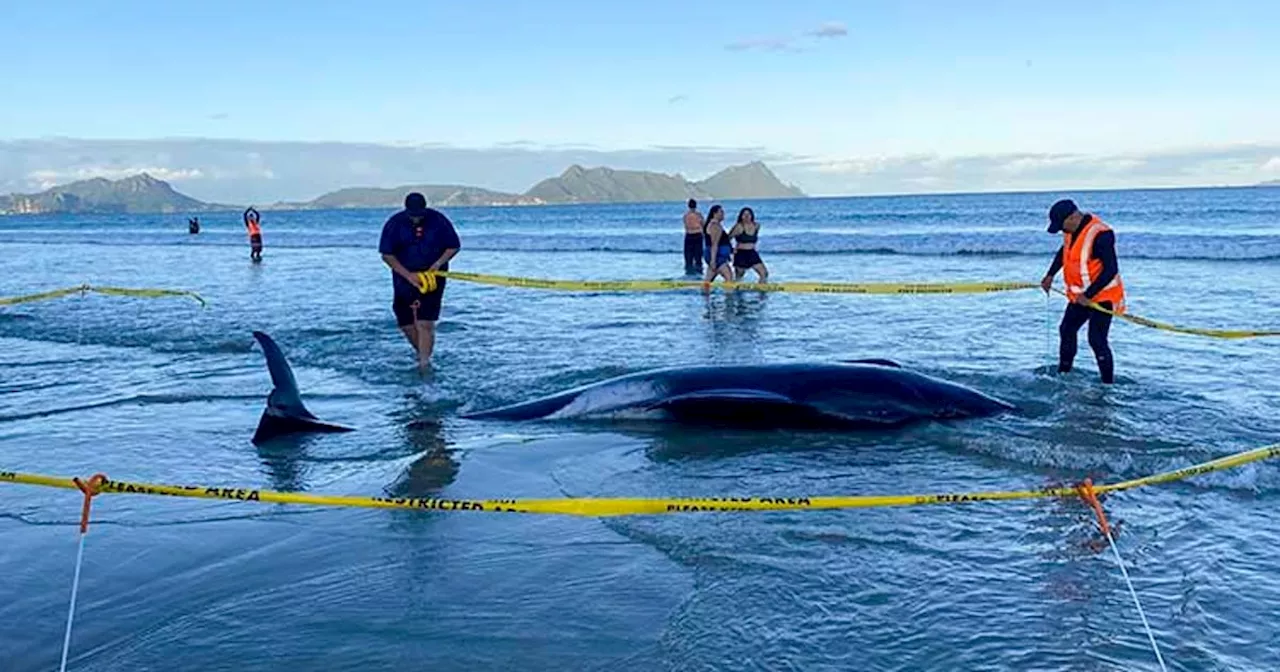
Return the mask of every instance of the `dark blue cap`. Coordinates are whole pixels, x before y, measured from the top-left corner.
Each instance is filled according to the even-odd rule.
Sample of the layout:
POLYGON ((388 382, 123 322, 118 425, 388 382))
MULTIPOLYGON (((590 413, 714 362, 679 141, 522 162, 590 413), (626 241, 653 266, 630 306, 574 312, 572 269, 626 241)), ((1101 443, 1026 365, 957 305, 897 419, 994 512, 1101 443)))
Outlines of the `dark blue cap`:
POLYGON ((1054 203, 1049 212, 1049 225, 1047 229, 1049 233, 1056 233, 1060 232, 1066 219, 1071 215, 1078 211, 1076 204, 1070 199, 1063 199, 1054 203))
POLYGON ((411 192, 405 197, 404 204, 406 210, 416 212, 427 210, 427 202, 425 198, 421 193, 415 192, 411 192))

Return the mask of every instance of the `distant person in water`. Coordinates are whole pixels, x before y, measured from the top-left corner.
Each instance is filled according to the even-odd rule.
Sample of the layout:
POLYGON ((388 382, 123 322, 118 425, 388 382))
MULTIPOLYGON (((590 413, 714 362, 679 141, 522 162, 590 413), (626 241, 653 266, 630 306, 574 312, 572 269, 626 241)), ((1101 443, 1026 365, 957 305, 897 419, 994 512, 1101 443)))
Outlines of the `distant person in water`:
POLYGON ((697 209, 697 200, 689 199, 687 203, 687 210, 683 217, 683 224, 685 233, 684 240, 684 259, 686 275, 702 274, 703 238, 703 229, 704 221, 702 216, 697 209))
POLYGON ((1096 358, 1102 383, 1114 383, 1114 362, 1108 339, 1112 316, 1088 306, 1089 301, 1118 314, 1125 311, 1125 291, 1119 274, 1115 248, 1115 235, 1111 228, 1095 215, 1080 212, 1073 201, 1064 198, 1053 204, 1049 212, 1049 234, 1062 232, 1063 242, 1041 284, 1047 294, 1059 269, 1063 271, 1065 290, 1069 301, 1059 328, 1060 334, 1059 373, 1071 372, 1077 349, 1077 335, 1081 326, 1089 322, 1088 339, 1096 358))
POLYGON ((198 216, 193 218, 189 218, 188 222, 189 228, 189 234, 198 234, 200 230, 200 225, 198 220, 198 216))
POLYGON ((393 215, 385 222, 378 247, 383 260, 392 271, 393 297, 392 308, 397 324, 417 353, 420 369, 428 368, 433 353, 435 341, 435 325, 440 315, 446 278, 435 277, 435 286, 424 291, 419 283, 418 272, 448 271, 450 261, 460 249, 460 239, 451 221, 443 213, 427 207, 426 198, 414 191, 406 196, 403 210, 393 215))
POLYGON ((262 238, 260 224, 260 215, 253 207, 249 207, 244 213, 243 218, 248 233, 251 246, 251 259, 255 262, 261 261, 262 255, 262 238))
POLYGON ((718 204, 712 206, 708 214, 706 222, 703 228, 704 256, 707 265, 704 280, 704 289, 709 290, 711 284, 717 275, 723 277, 726 282, 732 282, 731 266, 732 260, 732 248, 729 237, 723 228, 722 224, 724 217, 723 208, 718 204))
POLYGON ((758 241, 759 225, 755 220, 753 210, 749 207, 744 207, 739 212, 734 227, 730 230, 728 235, 736 241, 736 245, 733 256, 734 281, 740 280, 744 277, 747 270, 752 270, 756 273, 759 283, 767 283, 768 271, 755 248, 758 241))

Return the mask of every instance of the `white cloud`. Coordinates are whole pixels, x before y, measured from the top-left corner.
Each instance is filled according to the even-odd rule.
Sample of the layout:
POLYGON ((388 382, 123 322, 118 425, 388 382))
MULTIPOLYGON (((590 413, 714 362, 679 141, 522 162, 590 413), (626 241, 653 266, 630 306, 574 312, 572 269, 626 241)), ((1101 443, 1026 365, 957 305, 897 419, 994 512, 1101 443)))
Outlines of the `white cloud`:
POLYGON ((379 174, 379 170, 372 162, 362 159, 359 159, 348 162, 348 169, 352 175, 359 176, 373 176, 379 174))
POLYGON ((844 159, 814 160, 810 159, 794 161, 788 164, 818 173, 854 176, 896 171, 911 165, 926 167, 939 161, 937 157, 926 155, 905 155, 903 156, 878 156, 844 159))
POLYGON ((250 151, 247 155, 247 159, 245 173, 250 176, 273 180, 276 176, 273 170, 266 165, 266 160, 260 152, 254 151, 250 151))
POLYGON ((1269 145, 1239 145, 1105 155, 1052 153, 1020 153, 958 156, 912 155, 847 158, 816 158, 780 162, 775 169, 779 176, 815 194, 842 194, 944 191, 1032 190, 1240 185, 1252 185, 1280 172, 1280 147, 1269 145))
POLYGON ((992 171, 1008 176, 1028 175, 1046 172, 1085 169, 1107 174, 1125 173, 1139 168, 1144 164, 1141 158, 1117 156, 1113 157, 1097 157, 1082 155, 1060 154, 1014 156, 994 166, 992 171))

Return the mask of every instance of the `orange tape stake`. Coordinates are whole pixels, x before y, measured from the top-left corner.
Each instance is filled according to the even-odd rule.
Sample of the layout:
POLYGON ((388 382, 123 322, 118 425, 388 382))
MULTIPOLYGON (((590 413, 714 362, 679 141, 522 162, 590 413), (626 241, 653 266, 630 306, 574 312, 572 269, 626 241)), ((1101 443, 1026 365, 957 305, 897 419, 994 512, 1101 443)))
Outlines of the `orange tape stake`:
POLYGON ((1076 486, 1077 491, 1085 502, 1091 506, 1097 517, 1100 525, 1101 530, 1108 539, 1112 537, 1109 524, 1107 518, 1094 489, 1090 478, 1086 478, 1084 481, 1076 486))
POLYGON ((80 525, 81 536, 87 534, 90 515, 92 498, 97 495, 102 484, 106 482, 107 478, 103 474, 99 473, 90 478, 87 484, 83 482, 78 478, 74 478, 73 481, 80 490, 85 495, 82 510, 80 525))
POLYGON ((1168 672, 1150 626, 1114 540, 1107 518, 1095 491, 1091 479, 1087 478, 1075 487, 1082 499, 1092 508, 1098 519, 1101 530, 1109 542, 1137 609, 1161 670, 1168 672))
POLYGON ((72 588, 71 598, 60 668, 61 672, 65 672, 69 650, 70 639, 81 570, 85 538, 90 520, 92 498, 98 494, 102 485, 108 480, 104 475, 100 473, 90 478, 87 483, 83 482, 78 478, 74 478, 73 482, 84 495, 80 525, 80 537, 72 588))

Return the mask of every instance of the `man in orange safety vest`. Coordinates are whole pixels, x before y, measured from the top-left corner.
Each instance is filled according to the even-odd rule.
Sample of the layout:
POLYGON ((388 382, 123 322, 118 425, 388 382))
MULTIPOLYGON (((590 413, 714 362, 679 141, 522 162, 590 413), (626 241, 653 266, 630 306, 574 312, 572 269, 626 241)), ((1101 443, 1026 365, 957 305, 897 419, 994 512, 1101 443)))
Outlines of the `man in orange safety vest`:
POLYGON ((1048 233, 1063 233, 1063 243, 1041 283, 1047 294, 1058 270, 1062 269, 1069 301, 1060 325, 1059 373, 1070 372, 1077 350, 1077 332, 1085 323, 1089 323, 1088 340, 1097 362, 1102 383, 1114 383, 1114 362, 1108 339, 1112 315, 1091 308, 1088 304, 1093 303, 1119 314, 1124 312, 1125 290, 1119 274, 1115 248, 1115 235, 1111 228, 1095 215, 1081 212, 1073 201, 1064 199, 1054 203, 1049 212, 1048 233))

